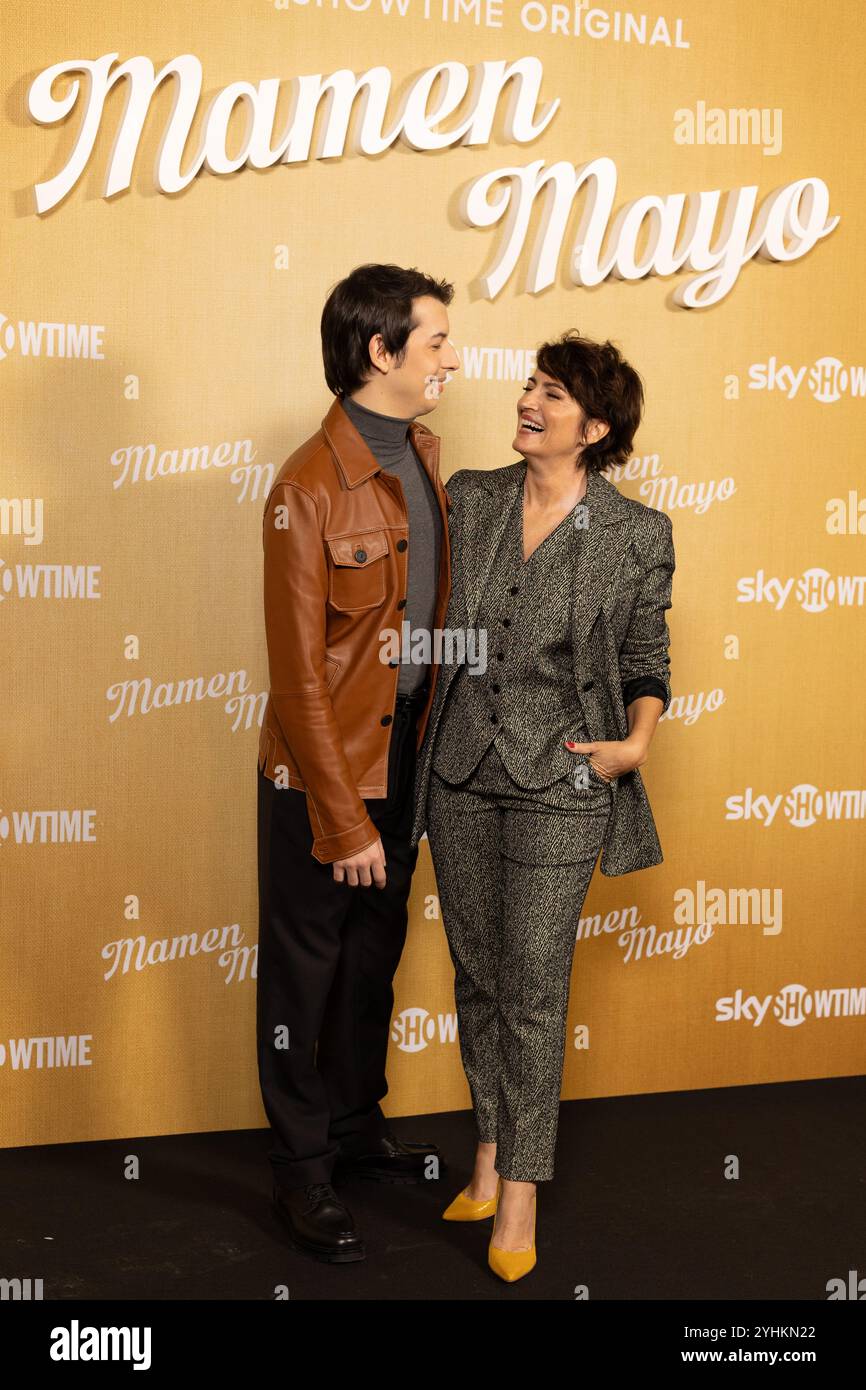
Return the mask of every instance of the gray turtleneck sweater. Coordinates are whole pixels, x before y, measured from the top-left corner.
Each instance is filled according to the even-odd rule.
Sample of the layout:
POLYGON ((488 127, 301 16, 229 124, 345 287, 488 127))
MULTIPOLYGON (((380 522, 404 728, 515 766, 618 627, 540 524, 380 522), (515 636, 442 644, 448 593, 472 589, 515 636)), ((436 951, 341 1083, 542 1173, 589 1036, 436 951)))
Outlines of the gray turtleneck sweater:
MULTIPOLYGON (((343 397, 341 403, 347 415, 364 440, 380 467, 399 480, 406 502, 408 517, 408 590, 402 620, 409 623, 409 640, 416 629, 425 629, 432 634, 435 619, 442 534, 442 523, 435 491, 409 437, 409 425, 413 419, 387 416, 361 405, 351 397, 343 397)), ((420 688, 429 675, 429 665, 405 662, 399 669, 398 694, 408 694, 420 688)), ((407 656, 410 649, 406 642, 407 656)))

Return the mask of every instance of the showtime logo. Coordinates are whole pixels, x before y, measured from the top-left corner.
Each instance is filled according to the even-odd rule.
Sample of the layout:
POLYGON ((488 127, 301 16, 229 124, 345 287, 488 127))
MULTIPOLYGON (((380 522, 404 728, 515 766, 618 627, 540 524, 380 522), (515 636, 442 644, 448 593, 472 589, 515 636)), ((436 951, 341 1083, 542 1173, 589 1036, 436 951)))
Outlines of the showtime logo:
POLYGON ((847 1017, 863 1017, 866 1013, 866 987, 843 987, 815 990, 811 991, 801 984, 789 984, 774 995, 759 996, 747 994, 739 988, 734 996, 721 998, 716 1001, 715 1022, 750 1022, 755 1027, 761 1026, 772 1004, 772 1016, 784 1027, 799 1027, 807 1018, 820 1019, 847 1017))
POLYGON ((12 321, 0 312, 0 361, 16 350, 23 356, 88 360, 104 360, 103 341, 105 325, 75 324, 41 321, 12 321))
POLYGON ((45 810, 13 810, 8 813, 0 809, 0 842, 20 845, 76 843, 94 843, 96 839, 96 808, 66 808, 45 810))
POLYGON ((99 600, 102 596, 100 587, 102 567, 98 565, 53 563, 15 564, 14 569, 0 558, 0 602, 13 599, 99 600))
POLYGON ((855 364, 847 366, 835 357, 825 356, 818 359, 810 366, 778 365, 774 355, 765 363, 754 363, 749 368, 749 389, 779 392, 789 401, 795 398, 805 378, 806 387, 816 402, 823 404, 835 404, 844 397, 863 398, 866 394, 866 366, 855 364))
POLYGON ((784 608, 794 589, 794 602, 804 612, 811 614, 823 613, 836 608, 862 608, 866 599, 866 575, 832 575, 821 567, 812 567, 800 575, 783 578, 769 575, 761 568, 753 575, 745 576, 737 581, 737 602, 769 605, 772 611, 777 612, 784 608))
POLYGON ((766 827, 772 825, 781 806, 783 819, 794 828, 809 828, 821 820, 834 821, 863 820, 866 816, 866 789, 828 789, 822 792, 812 784, 798 784, 785 795, 779 793, 774 796, 757 793, 749 786, 743 795, 732 795, 726 799, 726 820, 755 820, 766 827))
POLYGON ((453 1044, 457 1039, 457 1018, 455 1013, 432 1015, 421 1007, 409 1007, 393 1018, 391 1030, 391 1039, 402 1052, 416 1053, 425 1049, 432 1043, 453 1044))

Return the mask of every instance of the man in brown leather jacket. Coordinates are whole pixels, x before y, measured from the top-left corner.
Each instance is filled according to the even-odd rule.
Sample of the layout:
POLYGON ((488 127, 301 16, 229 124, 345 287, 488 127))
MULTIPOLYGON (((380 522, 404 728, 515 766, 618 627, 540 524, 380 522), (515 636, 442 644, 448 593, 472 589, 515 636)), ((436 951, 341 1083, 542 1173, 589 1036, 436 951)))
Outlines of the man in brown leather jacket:
POLYGON ((402 1143, 390 1132, 378 1103, 387 1092, 385 1064, 393 998, 392 981, 405 942, 409 890, 418 850, 410 844, 416 759, 432 702, 438 667, 408 659, 407 632, 443 628, 450 592, 447 499, 439 474, 439 438, 414 418, 433 410, 459 361, 448 336, 452 286, 414 270, 366 264, 335 286, 326 302, 321 323, 325 378, 335 398, 317 431, 286 460, 268 496, 263 519, 264 597, 270 689, 259 745, 258 786, 259 928, 257 1042, 262 1099, 271 1124, 275 1204, 295 1245, 322 1260, 363 1259, 365 1251, 350 1214, 331 1187, 331 1177, 350 1172, 386 1181, 420 1181, 443 1166, 434 1145, 402 1143))

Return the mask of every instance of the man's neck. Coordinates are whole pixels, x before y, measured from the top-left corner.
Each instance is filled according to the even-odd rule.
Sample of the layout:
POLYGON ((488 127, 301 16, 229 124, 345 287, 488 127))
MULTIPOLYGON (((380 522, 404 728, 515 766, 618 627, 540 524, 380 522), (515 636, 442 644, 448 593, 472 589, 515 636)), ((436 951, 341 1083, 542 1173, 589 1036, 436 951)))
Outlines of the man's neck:
POLYGON ((407 450, 411 451, 409 440, 409 427, 412 419, 396 417, 379 412, 351 397, 345 397, 342 402, 345 413, 380 464, 385 465, 397 462, 406 456, 407 450))
POLYGON ((345 406, 347 400, 373 415, 381 418, 399 420, 407 424, 411 422, 413 416, 406 417, 403 413, 401 408, 397 408, 386 398, 375 392, 370 393, 368 386, 363 388, 342 400, 345 406))

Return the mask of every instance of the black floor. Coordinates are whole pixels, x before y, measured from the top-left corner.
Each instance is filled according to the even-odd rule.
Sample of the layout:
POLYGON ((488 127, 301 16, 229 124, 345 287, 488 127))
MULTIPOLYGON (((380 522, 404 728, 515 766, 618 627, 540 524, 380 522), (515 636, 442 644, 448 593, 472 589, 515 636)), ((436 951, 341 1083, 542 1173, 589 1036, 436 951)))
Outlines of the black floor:
POLYGON ((554 1181, 538 1186, 537 1269, 513 1286, 504 1285, 486 1266, 490 1223, 443 1223, 439 1214, 468 1178, 474 1147, 469 1112, 392 1120, 397 1135, 437 1142, 450 1166, 438 1184, 402 1188, 354 1179, 338 1188, 367 1242, 367 1261, 341 1266, 322 1265, 286 1247, 271 1208, 266 1129, 0 1150, 0 1270, 4 1278, 42 1278, 45 1300, 273 1300, 279 1287, 293 1300, 574 1300, 584 1285, 591 1300, 827 1300, 827 1281, 866 1275, 866 1077, 563 1103, 554 1181), (133 1182, 123 1178, 126 1156, 139 1157, 141 1177, 133 1182), (733 1159, 739 1162, 738 1180, 724 1177, 733 1159))

